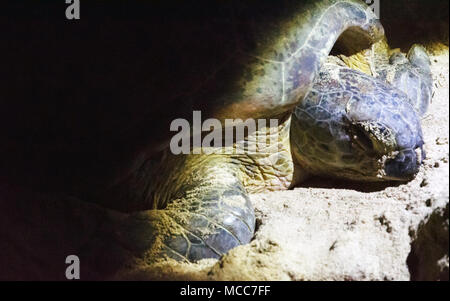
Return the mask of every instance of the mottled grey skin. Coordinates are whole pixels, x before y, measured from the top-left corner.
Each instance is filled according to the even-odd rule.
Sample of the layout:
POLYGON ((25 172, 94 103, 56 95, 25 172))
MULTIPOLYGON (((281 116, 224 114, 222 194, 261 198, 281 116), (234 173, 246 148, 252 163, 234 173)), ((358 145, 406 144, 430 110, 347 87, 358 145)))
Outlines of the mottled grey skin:
MULTIPOLYGON (((327 63, 321 70, 311 90, 294 112, 291 130, 292 151, 297 163, 312 174, 362 181, 409 180, 416 174, 425 155, 423 151, 423 137, 418 113, 426 110, 431 94, 427 94, 430 83, 423 88, 424 96, 416 93, 417 97, 411 98, 399 89, 387 83, 382 78, 374 78, 361 72, 344 67, 327 63)), ((424 71, 406 61, 398 65, 394 85, 403 83, 401 78, 417 72, 426 72, 427 64, 424 71)), ((419 76, 407 86, 402 87, 408 91, 416 91, 421 88, 419 76)))

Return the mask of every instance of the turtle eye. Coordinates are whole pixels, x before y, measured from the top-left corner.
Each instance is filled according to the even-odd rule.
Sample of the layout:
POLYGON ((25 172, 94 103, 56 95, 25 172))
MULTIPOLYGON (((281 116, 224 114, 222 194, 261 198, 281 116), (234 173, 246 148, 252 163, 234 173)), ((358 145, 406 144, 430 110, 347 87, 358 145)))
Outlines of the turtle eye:
POLYGON ((374 146, 371 138, 370 137, 369 133, 359 126, 356 126, 352 128, 351 135, 352 140, 355 144, 361 148, 366 151, 374 151, 374 146))

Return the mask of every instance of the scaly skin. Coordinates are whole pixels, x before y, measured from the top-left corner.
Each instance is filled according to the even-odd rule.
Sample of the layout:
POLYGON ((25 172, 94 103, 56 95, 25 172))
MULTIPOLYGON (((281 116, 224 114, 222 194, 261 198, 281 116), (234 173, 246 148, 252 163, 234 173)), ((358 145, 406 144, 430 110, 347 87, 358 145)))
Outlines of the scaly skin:
POLYGON ((240 155, 237 150, 237 144, 218 149, 219 154, 180 155, 176 156, 169 154, 161 161, 161 168, 157 168, 159 175, 159 180, 154 188, 155 193, 154 198, 158 210, 169 222, 171 231, 163 224, 157 224, 153 226, 161 243, 155 243, 151 249, 154 261, 167 256, 179 260, 194 261, 204 258, 217 258, 232 248, 248 242, 252 238, 255 225, 254 212, 247 193, 287 189, 291 183, 293 174, 293 164, 290 152, 289 134, 290 117, 274 129, 267 127, 246 136, 245 141, 251 143, 262 135, 270 139, 270 134, 275 135, 274 143, 250 153, 246 147, 240 155))

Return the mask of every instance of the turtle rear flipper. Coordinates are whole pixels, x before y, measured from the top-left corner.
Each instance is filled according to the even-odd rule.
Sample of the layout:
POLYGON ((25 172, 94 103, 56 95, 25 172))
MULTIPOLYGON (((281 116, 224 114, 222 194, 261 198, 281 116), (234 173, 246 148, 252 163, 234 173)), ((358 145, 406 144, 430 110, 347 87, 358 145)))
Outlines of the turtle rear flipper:
POLYGON ((150 251, 149 258, 151 262, 168 257, 176 260, 192 262, 206 258, 218 258, 232 248, 249 242, 253 235, 254 229, 254 220, 253 209, 245 194, 235 196, 243 202, 238 206, 233 206, 228 203, 221 189, 212 189, 203 196, 207 197, 211 194, 217 197, 207 202, 199 202, 188 199, 177 200, 177 207, 168 209, 142 212, 130 216, 126 226, 127 230, 121 236, 127 244, 139 251, 145 252, 150 251), (178 205, 187 207, 182 210, 178 205))
POLYGON ((237 176, 239 172, 236 166, 230 162, 227 156, 187 155, 185 156, 173 156, 163 161, 163 168, 158 171, 162 174, 162 184, 155 184, 156 207, 161 209, 142 211, 130 215, 123 225, 124 232, 119 236, 122 243, 129 246, 139 252, 150 252, 150 262, 162 259, 166 256, 177 260, 193 262, 205 258, 217 258, 229 250, 239 245, 248 243, 253 236, 255 221, 253 209, 245 189, 237 176))
POLYGON ((124 213, 106 208, 74 198, 60 195, 43 195, 20 188, 4 187, 0 190, 0 229, 2 255, 0 259, 0 279, 15 279, 19 280, 32 279, 48 280, 65 279, 65 258, 70 255, 77 255, 80 261, 81 279, 105 279, 142 263, 151 263, 169 257, 177 260, 193 262, 205 258, 217 258, 232 248, 249 242, 253 235, 255 224, 254 211, 243 187, 236 175, 233 164, 220 157, 201 163, 201 156, 179 156, 174 160, 165 164, 167 173, 159 168, 161 179, 165 179, 164 185, 160 186, 166 188, 172 196, 167 204, 158 204, 162 209, 140 211, 133 213, 124 213), (172 181, 177 175, 185 181, 172 181), (186 157, 200 160, 185 160, 186 164, 181 164, 186 157))
POLYGON ((168 209, 160 210, 158 218, 159 222, 154 227, 157 236, 152 247, 153 258, 158 259, 165 255, 173 259, 193 262, 206 258, 218 258, 232 248, 249 242, 253 235, 255 222, 252 206, 241 185, 236 183, 229 185, 213 185, 197 192, 195 188, 189 192, 194 193, 188 197, 179 199, 168 205, 168 209))

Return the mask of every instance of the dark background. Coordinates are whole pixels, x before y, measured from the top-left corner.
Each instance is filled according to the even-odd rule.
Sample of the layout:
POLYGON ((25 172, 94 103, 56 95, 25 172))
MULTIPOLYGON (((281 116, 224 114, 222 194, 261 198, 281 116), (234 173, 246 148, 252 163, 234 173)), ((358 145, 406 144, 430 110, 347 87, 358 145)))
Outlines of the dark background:
POLYGON ((392 47, 401 47, 403 51, 407 51, 413 43, 426 43, 438 41, 443 43, 448 46, 449 42, 449 1, 443 0, 380 0, 380 19, 385 29, 386 35, 392 47))
MULTIPOLYGON (((227 9, 226 1, 111 1, 81 0, 81 20, 66 20, 65 15, 66 4, 64 0, 43 1, 7 0, 0 4, 0 174, 0 179, 35 185, 44 190, 64 189, 64 185, 71 182, 83 185, 84 179, 89 187, 98 179, 97 174, 118 173, 116 163, 125 161, 145 144, 149 129, 158 129, 159 120, 151 120, 144 129, 129 123, 139 112, 136 108, 142 107, 142 102, 152 97, 164 98, 165 92, 200 81, 194 78, 173 81, 171 86, 154 76, 151 83, 145 81, 149 73, 166 73, 169 68, 174 76, 184 71, 177 62, 183 62, 184 57, 171 61, 168 54, 160 58, 147 55, 149 49, 158 48, 161 53, 173 51, 172 46, 165 46, 164 30, 166 21, 172 24, 178 18, 207 18, 209 14, 218 16, 227 9), (161 96, 149 91, 149 86, 158 87, 161 96), (148 40, 149 33, 159 35, 158 39, 148 40)), ((427 43, 433 41, 439 41, 448 45, 449 2, 445 0, 381 0, 381 19, 391 46, 400 47, 405 51, 415 42, 427 43)), ((169 102, 157 101, 147 108, 169 115, 159 117, 169 119, 170 112, 183 111, 182 105, 172 106, 169 102)), ((151 134, 158 141, 164 142, 168 132, 154 130, 151 134)), ((212 57, 217 53, 213 49, 222 45, 206 45, 203 51, 212 57)), ((184 47, 180 42, 176 54, 184 47)), ((202 39, 198 40, 198 48, 202 45, 202 39)), ((220 57, 210 61, 221 61, 220 57)), ((183 38, 184 43, 190 39, 183 38)))

